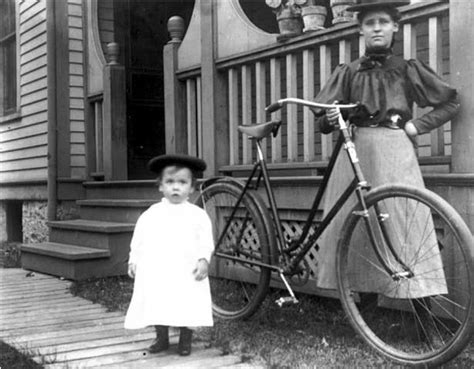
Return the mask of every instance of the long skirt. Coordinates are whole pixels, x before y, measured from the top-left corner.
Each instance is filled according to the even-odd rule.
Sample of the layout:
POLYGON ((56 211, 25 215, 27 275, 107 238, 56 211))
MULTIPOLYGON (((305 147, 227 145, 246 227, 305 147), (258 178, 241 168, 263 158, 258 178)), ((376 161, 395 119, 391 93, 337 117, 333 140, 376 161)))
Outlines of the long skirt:
MULTIPOLYGON (((408 261, 417 259, 417 255, 424 255, 423 260, 413 266, 416 277, 396 282, 380 267, 364 227, 357 227, 352 237, 349 256, 349 268, 351 284, 356 292, 376 292, 392 298, 419 298, 436 294, 448 293, 432 217, 426 207, 415 218, 410 220, 415 228, 410 230, 410 239, 394 245, 398 254, 408 261)), ((367 181, 372 188, 389 183, 400 183, 424 188, 424 183, 412 143, 402 129, 392 129, 384 127, 368 128, 359 127, 354 130, 353 138, 362 170, 367 181)), ((336 269, 336 254, 337 244, 345 221, 350 211, 358 201, 354 193, 340 210, 324 232, 318 242, 320 246, 317 279, 318 287, 332 289, 337 288, 336 269)), ((346 151, 341 149, 328 183, 323 203, 325 213, 329 211, 340 196, 354 178, 353 172, 346 151)), ((401 211, 396 203, 389 208, 391 228, 387 231, 396 239, 397 230, 406 224, 406 207, 401 211)))

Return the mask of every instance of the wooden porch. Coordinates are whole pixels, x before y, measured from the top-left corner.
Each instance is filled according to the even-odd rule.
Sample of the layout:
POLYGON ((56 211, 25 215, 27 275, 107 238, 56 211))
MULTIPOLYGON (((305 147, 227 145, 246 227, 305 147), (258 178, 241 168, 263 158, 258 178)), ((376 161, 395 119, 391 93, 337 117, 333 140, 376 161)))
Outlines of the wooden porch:
MULTIPOLYGON (((180 152, 202 157, 209 164, 205 177, 222 174, 243 177, 257 155, 248 141, 236 132, 237 125, 280 119, 284 122, 279 136, 266 141, 265 149, 285 227, 290 237, 297 231, 320 182, 334 143, 335 135, 322 135, 310 110, 291 107, 271 115, 265 114, 264 107, 271 102, 283 97, 313 98, 337 64, 354 60, 365 52, 356 23, 344 23, 282 41, 274 34, 262 33, 247 23, 238 10, 238 1, 196 0, 192 18, 185 34, 174 31, 163 51, 166 137, 166 153, 180 152)), ((90 62, 97 74, 88 75, 90 85, 95 87, 87 94, 85 108, 86 122, 85 137, 88 180, 77 184, 83 191, 74 197, 60 183, 59 200, 86 198, 77 202, 81 221, 51 222, 50 240, 58 245, 30 245, 23 250, 25 268, 75 279, 97 276, 99 270, 108 275, 124 273, 133 224, 142 210, 157 198, 152 181, 131 181, 126 172, 127 150, 125 104, 125 69, 119 62, 120 45, 110 43, 106 56, 94 57, 97 48, 102 50, 93 21, 89 43, 90 62)), ((419 137, 418 155, 427 187, 440 195, 452 204, 474 232, 474 145, 472 73, 467 54, 472 53, 473 31, 462 26, 471 23, 474 11, 471 4, 458 0, 444 1, 416 2, 402 9, 402 28, 398 34, 394 52, 406 58, 417 58, 428 64, 459 90, 462 109, 454 121, 433 132, 419 137)))
POLYGON ((48 369, 59 368, 165 368, 169 367, 216 368, 257 368, 243 363, 239 357, 231 355, 223 355, 219 349, 206 347, 205 342, 193 342, 193 353, 187 357, 180 357, 172 351, 176 349, 178 332, 171 333, 171 349, 166 353, 150 355, 146 349, 154 337, 154 329, 138 330, 123 330, 124 315, 120 312, 109 312, 102 306, 72 295, 69 291, 70 281, 38 273, 29 273, 20 269, 0 269, 0 339, 22 352, 32 355, 34 360, 48 369))

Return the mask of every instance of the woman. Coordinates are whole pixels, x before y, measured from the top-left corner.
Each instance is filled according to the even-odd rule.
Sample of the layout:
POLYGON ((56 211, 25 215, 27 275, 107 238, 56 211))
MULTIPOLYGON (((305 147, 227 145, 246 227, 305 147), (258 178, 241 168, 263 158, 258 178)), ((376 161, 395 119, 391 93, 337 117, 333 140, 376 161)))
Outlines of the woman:
MULTIPOLYGON (((362 106, 348 113, 348 118, 354 126, 353 137, 365 177, 372 187, 388 183, 403 183, 420 187, 424 185, 413 144, 417 135, 428 132, 440 126, 451 119, 459 109, 456 90, 450 87, 426 65, 416 60, 405 60, 392 54, 395 33, 399 30, 400 13, 396 7, 409 4, 409 1, 367 1, 361 1, 347 10, 357 11, 361 35, 365 38, 366 55, 351 63, 338 66, 315 100, 322 103, 343 102, 359 102, 362 106), (413 119, 412 108, 414 102, 421 107, 432 106, 433 110, 420 117, 413 119)), ((354 284, 359 292, 377 292, 393 298, 418 298, 447 292, 442 267, 436 277, 444 283, 430 283, 427 279, 415 278, 404 284, 397 283, 396 288, 386 289, 390 276, 381 276, 380 268, 372 267, 376 264, 367 261, 366 265, 354 265, 354 284), (366 278, 372 272, 372 278, 366 278)), ((337 241, 341 231, 344 220, 356 199, 352 198, 324 233, 321 240, 320 263, 318 270, 318 285, 323 288, 336 288, 335 259, 337 241)), ((346 153, 341 151, 328 185, 324 207, 329 210, 352 179, 350 166, 346 153)), ((331 132, 337 124, 337 111, 330 109, 324 116, 324 111, 315 111, 323 134, 331 132)), ((419 265, 418 276, 425 270, 433 270, 433 263, 442 263, 437 249, 428 262, 419 265)), ((359 234, 356 239, 358 247, 364 243, 359 234)), ((370 260, 373 256, 367 256, 366 260, 370 260)), ((394 218, 403 216, 397 213, 394 218)))

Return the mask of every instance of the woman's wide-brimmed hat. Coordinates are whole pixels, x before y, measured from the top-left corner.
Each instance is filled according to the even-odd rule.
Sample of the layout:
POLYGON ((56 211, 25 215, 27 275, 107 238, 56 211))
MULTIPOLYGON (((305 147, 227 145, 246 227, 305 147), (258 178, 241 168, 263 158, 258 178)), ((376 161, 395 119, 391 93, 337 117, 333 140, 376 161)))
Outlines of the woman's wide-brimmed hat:
POLYGON ((371 9, 372 8, 395 7, 405 6, 410 4, 410 1, 394 1, 374 0, 357 0, 355 4, 350 6, 345 10, 353 12, 358 12, 371 9))
POLYGON ((160 174, 165 167, 174 165, 178 165, 186 167, 190 169, 194 172, 203 172, 207 166, 204 160, 192 156, 181 154, 170 154, 166 155, 163 155, 152 158, 148 163, 149 170, 155 173, 160 174))

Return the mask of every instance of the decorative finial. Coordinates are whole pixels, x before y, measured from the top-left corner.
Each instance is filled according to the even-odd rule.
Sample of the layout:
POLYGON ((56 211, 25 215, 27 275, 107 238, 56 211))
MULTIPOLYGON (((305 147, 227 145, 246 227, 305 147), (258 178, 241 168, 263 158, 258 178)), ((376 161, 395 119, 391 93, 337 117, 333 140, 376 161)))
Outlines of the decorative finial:
POLYGON ((168 32, 169 32, 171 38, 170 43, 180 43, 182 40, 184 35, 184 31, 185 27, 183 18, 179 16, 174 16, 170 17, 167 23, 168 32))
POLYGON ((107 45, 107 53, 109 60, 109 65, 116 65, 120 63, 118 63, 119 49, 119 44, 115 42, 113 42, 108 44, 107 45))

